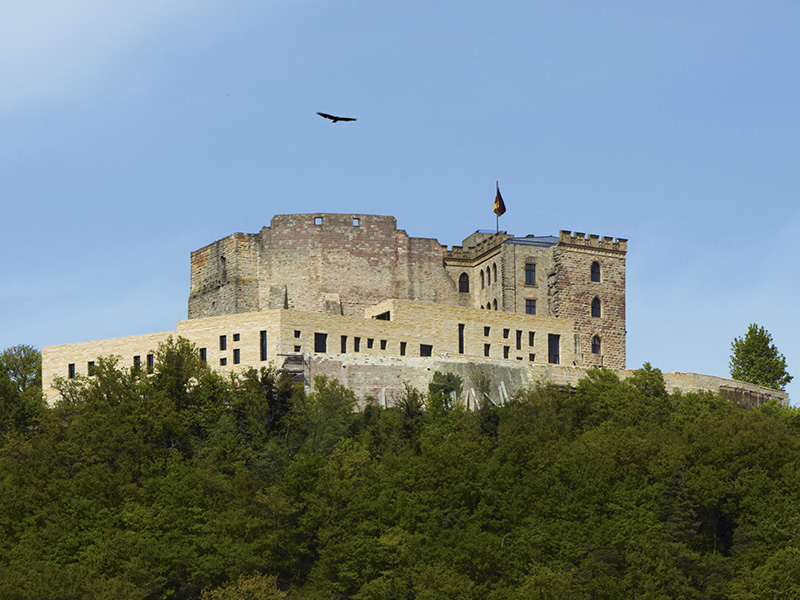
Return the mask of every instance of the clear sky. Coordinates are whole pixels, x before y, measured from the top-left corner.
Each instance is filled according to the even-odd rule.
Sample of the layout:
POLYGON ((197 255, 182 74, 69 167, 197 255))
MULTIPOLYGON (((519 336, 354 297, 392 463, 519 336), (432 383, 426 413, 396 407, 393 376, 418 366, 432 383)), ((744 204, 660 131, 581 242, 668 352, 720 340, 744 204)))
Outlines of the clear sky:
POLYGON ((494 229, 494 181, 499 181, 508 211, 499 226, 514 235, 555 235, 561 229, 628 238, 627 302, 628 366, 635 368, 648 361, 660 369, 727 376, 731 341, 755 322, 767 328, 796 378, 786 389, 800 397, 800 321, 794 312, 800 292, 800 204, 800 1, 533 1, 405 0, 401 2, 296 0, 208 1, 6 0, 0 4, 0 226, 0 348, 22 343, 41 346, 169 330, 188 312, 189 252, 236 231, 257 232, 275 213, 342 212, 394 215, 407 234, 455 245, 476 229, 494 229), (358 117, 358 122, 331 124, 315 111, 358 117))

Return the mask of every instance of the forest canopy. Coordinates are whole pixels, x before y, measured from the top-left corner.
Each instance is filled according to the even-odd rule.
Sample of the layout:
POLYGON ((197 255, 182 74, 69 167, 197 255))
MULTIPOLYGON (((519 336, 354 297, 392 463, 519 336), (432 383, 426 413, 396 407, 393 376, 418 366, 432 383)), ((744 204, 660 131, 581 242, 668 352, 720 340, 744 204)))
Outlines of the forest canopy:
POLYGON ((435 374, 427 391, 409 388, 392 409, 371 404, 356 412, 354 394, 335 381, 318 378, 309 393, 287 375, 267 368, 227 378, 207 368, 188 341, 177 338, 159 347, 153 374, 123 368, 112 358, 97 360, 93 377, 58 382, 64 398, 51 408, 31 400, 30 391, 42 382, 20 384, 0 362, 0 599, 144 598, 435 599, 750 599, 800 597, 800 417, 796 409, 771 403, 749 411, 709 393, 667 393, 660 371, 647 364, 624 381, 610 370, 592 369, 575 389, 540 386, 518 392, 509 402, 468 411, 457 401, 462 382, 450 374, 435 374))

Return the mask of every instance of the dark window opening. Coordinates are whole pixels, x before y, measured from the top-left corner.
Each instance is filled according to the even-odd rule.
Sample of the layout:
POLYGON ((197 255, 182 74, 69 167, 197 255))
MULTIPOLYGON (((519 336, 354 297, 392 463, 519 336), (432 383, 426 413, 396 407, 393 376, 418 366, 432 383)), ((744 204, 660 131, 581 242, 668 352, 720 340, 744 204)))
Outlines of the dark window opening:
POLYGON ((295 345, 294 348, 294 352, 296 353, 300 353, 301 351, 301 346, 299 345, 295 345))
POLYGON ((596 297, 592 300, 591 307, 591 313, 592 317, 599 318, 601 317, 601 304, 600 299, 596 297))
POLYGON ((327 333, 315 333, 315 342, 314 351, 317 353, 326 353, 327 349, 327 333))
POLYGON ((529 332, 529 346, 534 346, 535 334, 535 332, 529 332))
POLYGON ((495 299, 493 302, 493 309, 496 311, 498 308, 497 300, 495 299))
POLYGON ((548 334, 548 359, 549 363, 554 364, 560 364, 560 336, 556 334, 548 334))
POLYGON ((227 358, 223 357, 224 358, 220 358, 220 366, 226 366, 227 364, 227 358))
POLYGON ((400 355, 403 356, 406 354, 406 342, 400 342, 400 355))
POLYGON ((480 272, 481 278, 481 287, 482 289, 485 288, 485 276, 483 272, 483 271, 480 272))
POLYGON ((536 315, 536 299, 525 299, 525 310, 526 314, 532 315, 536 315))
POLYGON ((487 267, 486 272, 487 282, 487 286, 491 285, 492 278, 491 277, 491 271, 489 267, 487 267))
POLYGON ((529 361, 531 362, 535 362, 535 354, 531 353, 530 355, 529 353, 529 361))
POLYGON ((154 355, 152 354, 147 354, 146 357, 146 363, 147 373, 151 375, 154 371, 154 355))
POLYGON ((463 355, 464 351, 464 340, 465 324, 458 324, 458 353, 463 355))
POLYGON ((384 320, 389 321, 390 319, 390 311, 386 311, 386 312, 376 315, 374 318, 378 320, 384 320))
POLYGON ((357 353, 360 352, 360 344, 361 338, 359 337, 354 337, 353 344, 353 351, 357 353))
POLYGON ((200 348, 199 351, 201 360, 204 362, 207 362, 207 349, 205 348, 200 348))
POLYGON ((72 379, 75 378, 76 374, 76 368, 74 363, 70 363, 69 365, 68 363, 68 379, 72 379))
POLYGON ((340 352, 342 353, 346 353, 347 351, 347 336, 343 335, 342 337, 341 335, 341 347, 340 352))
POLYGON ((504 339, 508 339, 509 338, 510 330, 511 329, 505 328, 503 330, 503 337, 504 339))
POLYGON ((219 337, 219 348, 221 351, 225 351, 227 346, 227 338, 224 334, 219 337))
POLYGON ((509 358, 510 348, 509 346, 504 346, 503 349, 503 356, 506 360, 507 359, 509 358))
POLYGON ((141 369, 141 359, 140 355, 135 355, 133 358, 133 369, 137 371, 141 369))
POLYGON ((236 364, 240 364, 240 349, 234 349, 233 352, 233 363, 236 364))
POLYGON ((489 336, 490 334, 490 327, 488 326, 484 326, 484 336, 489 336))
POLYGON ((294 330, 294 337, 296 338, 300 338, 301 336, 301 330, 294 330))
POLYGON ((516 333, 516 348, 517 350, 521 350, 522 346, 522 337, 523 333, 522 330, 517 330, 516 333))
POLYGON ((591 265, 591 282, 601 282, 601 273, 600 266, 598 262, 593 262, 591 265))
POLYGON ((88 376, 94 376, 95 374, 95 362, 93 361, 88 361, 87 366, 87 372, 88 376))
POLYGON ((496 264, 493 264, 492 267, 492 272, 494 281, 497 283, 497 269, 496 264))
POLYGON ((240 335, 239 333, 235 333, 234 335, 233 333, 233 341, 236 342, 240 341, 240 335))
POLYGON ((386 350, 387 344, 387 340, 380 340, 380 349, 382 350, 386 350))
POLYGON ((420 344, 420 356, 423 357, 428 357, 432 356, 432 345, 426 344, 420 344))
POLYGON ((464 293, 469 293, 469 277, 467 273, 462 273, 459 278, 459 292, 464 293))
POLYGON ((260 330, 260 361, 267 361, 267 330, 260 330))
POLYGON ((601 342, 600 338, 596 335, 592 337, 591 350, 593 354, 601 354, 601 342))
POLYGON ((367 341, 367 347, 368 349, 372 349, 373 348, 374 340, 373 338, 368 338, 367 341))
POLYGON ((525 285, 533 286, 536 285, 536 263, 525 263, 525 285))
POLYGON ((489 355, 490 357, 490 347, 491 345, 487 343, 488 344, 484 344, 484 356, 488 357, 489 355))

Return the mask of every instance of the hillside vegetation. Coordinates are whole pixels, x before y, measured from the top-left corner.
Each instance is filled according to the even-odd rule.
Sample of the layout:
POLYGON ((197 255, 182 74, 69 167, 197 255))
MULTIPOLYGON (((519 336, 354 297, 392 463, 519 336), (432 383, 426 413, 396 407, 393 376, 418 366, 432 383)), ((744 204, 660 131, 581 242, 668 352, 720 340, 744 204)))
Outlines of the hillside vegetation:
POLYGON ((1 372, 0 459, 0 599, 257 598, 384 600, 669 599, 759 599, 800 597, 800 413, 773 403, 748 412, 709 393, 667 394, 660 372, 647 365, 623 382, 608 370, 592 370, 573 392, 547 387, 525 390, 504 406, 487 406, 473 413, 451 403, 447 392, 459 382, 440 376, 430 391, 408 390, 397 407, 353 412, 354 395, 336 382, 317 379, 313 393, 306 394, 287 377, 266 369, 229 380, 209 370, 185 339, 161 345, 153 374, 122 369, 111 359, 98 361, 94 377, 60 383, 65 399, 52 409, 33 405, 1 372))

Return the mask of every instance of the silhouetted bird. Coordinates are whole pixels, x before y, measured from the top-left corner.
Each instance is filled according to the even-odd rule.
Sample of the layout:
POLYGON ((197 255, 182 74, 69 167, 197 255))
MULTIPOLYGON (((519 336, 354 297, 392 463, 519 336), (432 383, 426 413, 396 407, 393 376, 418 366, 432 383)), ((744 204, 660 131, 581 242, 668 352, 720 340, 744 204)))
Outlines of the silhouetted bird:
POLYGON ((330 120, 334 123, 341 121, 345 122, 348 121, 356 121, 356 118, 345 117, 341 117, 328 114, 320 112, 317 112, 318 115, 322 117, 330 120))

